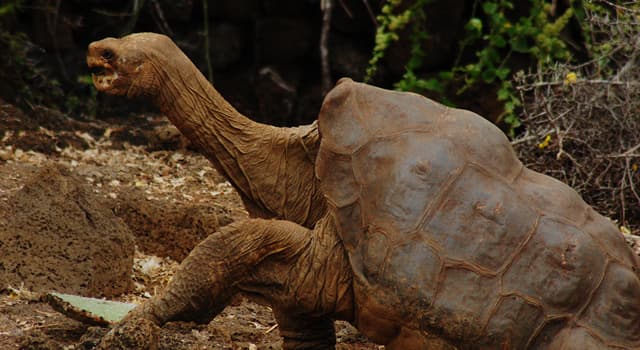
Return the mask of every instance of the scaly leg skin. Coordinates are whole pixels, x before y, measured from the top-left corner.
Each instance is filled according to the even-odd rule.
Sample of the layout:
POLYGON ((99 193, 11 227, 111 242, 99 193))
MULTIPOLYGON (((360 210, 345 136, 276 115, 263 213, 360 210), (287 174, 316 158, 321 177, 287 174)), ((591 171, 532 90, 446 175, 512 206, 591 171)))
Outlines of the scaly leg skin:
POLYGON ((283 338, 283 349, 308 350, 321 350, 334 349, 336 340, 333 319, 325 316, 317 317, 310 317, 306 316, 298 317, 285 314, 281 314, 279 310, 273 310, 279 327, 280 334, 283 338))
POLYGON ((119 324, 104 337, 97 349, 154 349, 157 343, 157 331, 155 327, 174 320, 209 322, 225 307, 236 293, 243 292, 269 304, 274 308, 281 332, 285 339, 283 348, 288 350, 315 349, 333 349, 335 344, 333 318, 352 320, 353 298, 351 273, 346 254, 332 226, 327 224, 327 220, 322 220, 311 230, 287 221, 252 219, 229 225, 202 241, 183 262, 166 289, 135 309, 119 324), (132 336, 128 330, 135 331, 141 327, 149 329, 147 338, 132 336))

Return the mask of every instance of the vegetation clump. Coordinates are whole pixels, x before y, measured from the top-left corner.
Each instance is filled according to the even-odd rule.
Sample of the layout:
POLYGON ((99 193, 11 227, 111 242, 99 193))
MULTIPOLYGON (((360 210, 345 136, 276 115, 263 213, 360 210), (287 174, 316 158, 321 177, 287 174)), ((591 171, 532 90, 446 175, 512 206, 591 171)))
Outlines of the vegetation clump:
POLYGON ((567 183, 580 192, 582 196, 600 212, 618 220, 622 232, 639 226, 640 212, 640 103, 640 66, 638 60, 640 53, 640 3, 623 4, 586 4, 585 9, 585 20, 586 45, 590 59, 581 65, 557 64, 530 74, 518 75, 517 88, 523 102, 522 124, 525 130, 514 142, 520 157, 531 168, 551 175, 567 183))
POLYGON ((427 54, 422 47, 431 34, 424 30, 424 22, 430 20, 425 7, 431 0, 414 0, 410 1, 390 0, 383 7, 378 19, 380 24, 376 34, 376 42, 365 80, 371 80, 381 59, 391 42, 399 40, 399 32, 410 25, 411 55, 405 66, 405 72, 401 79, 395 83, 395 88, 402 91, 433 92, 439 95, 439 99, 448 101, 446 94, 453 88, 456 94, 460 94, 473 86, 494 84, 498 86, 495 98, 502 103, 503 111, 497 118, 498 123, 505 122, 512 137, 521 123, 517 115, 520 100, 512 85, 513 65, 512 59, 515 54, 524 57, 539 69, 544 69, 559 61, 566 62, 571 61, 572 56, 562 35, 569 22, 582 8, 581 2, 570 1, 568 6, 562 10, 546 0, 530 0, 525 10, 516 9, 517 2, 510 0, 482 1, 476 0, 473 4, 471 14, 464 27, 464 36, 460 42, 455 60, 451 66, 438 72, 428 79, 419 71, 427 54))

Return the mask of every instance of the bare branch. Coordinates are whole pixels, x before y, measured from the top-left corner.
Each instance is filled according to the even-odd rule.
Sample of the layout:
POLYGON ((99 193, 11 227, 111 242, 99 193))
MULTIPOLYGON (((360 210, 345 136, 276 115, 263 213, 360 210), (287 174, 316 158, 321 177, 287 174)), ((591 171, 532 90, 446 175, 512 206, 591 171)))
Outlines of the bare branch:
POLYGON ((524 162, 533 169, 549 174, 573 186, 589 204, 593 205, 598 211, 615 219, 622 225, 636 231, 640 229, 640 190, 637 185, 640 175, 640 85, 640 26, 636 25, 638 11, 632 11, 617 1, 617 16, 587 12, 594 48, 606 43, 613 49, 595 54, 593 60, 575 66, 559 65, 552 69, 518 77, 517 88, 522 100, 524 110, 521 119, 527 133, 512 142, 524 162), (569 73, 577 74, 578 80, 567 79, 569 73), (549 142, 541 143, 548 136, 552 137, 549 142))
POLYGON ((323 17, 320 41, 320 50, 322 70, 322 83, 323 95, 329 91, 333 85, 331 77, 328 43, 332 16, 333 0, 321 0, 321 9, 323 13, 323 17))

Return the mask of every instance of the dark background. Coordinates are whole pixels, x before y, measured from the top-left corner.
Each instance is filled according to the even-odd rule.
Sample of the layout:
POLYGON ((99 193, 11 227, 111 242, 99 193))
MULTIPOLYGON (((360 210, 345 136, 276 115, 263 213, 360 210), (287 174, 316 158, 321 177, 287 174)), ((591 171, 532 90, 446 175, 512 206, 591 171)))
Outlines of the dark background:
MULTIPOLYGON (((155 0, 75 1, 34 0, 30 1, 7 1, 4 5, 16 4, 12 10, 0 15, 0 45, 4 46, 0 66, 0 98, 28 109, 29 105, 41 104, 56 108, 75 118, 108 115, 123 115, 148 109, 147 105, 96 94, 89 82, 85 59, 86 46, 91 42, 108 36, 117 37, 133 32, 150 31, 163 33, 171 36, 204 73, 208 75, 205 51, 205 16, 208 24, 213 85, 241 112, 256 120, 276 125, 294 125, 308 123, 315 119, 323 96, 319 42, 323 15, 319 0, 259 0, 207 1, 208 12, 203 11, 203 2, 196 0, 155 0)), ((328 47, 332 82, 345 76, 361 81, 371 55, 376 29, 375 17, 383 4, 383 0, 334 0, 328 47)), ((450 68, 457 52, 460 37, 464 34, 464 25, 470 15, 472 1, 453 0, 430 2, 426 11, 430 15, 425 28, 430 34, 423 47, 427 55, 420 72, 424 74, 450 68)), ((411 50, 408 35, 401 35, 401 39, 389 48, 372 83, 388 88, 401 78, 411 50)), ((463 95, 451 97, 459 106, 469 108, 491 119, 501 112, 500 104, 495 101, 495 87, 478 86, 463 95)))

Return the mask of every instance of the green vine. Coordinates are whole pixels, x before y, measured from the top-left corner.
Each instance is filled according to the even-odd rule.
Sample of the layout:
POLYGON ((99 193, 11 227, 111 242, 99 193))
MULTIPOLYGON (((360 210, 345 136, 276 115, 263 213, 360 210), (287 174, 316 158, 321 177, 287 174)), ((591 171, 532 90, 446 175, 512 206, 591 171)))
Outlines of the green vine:
POLYGON ((421 67, 426 56, 422 48, 423 43, 429 36, 425 29, 425 25, 427 18, 424 7, 430 1, 421 0, 423 1, 417 1, 410 7, 412 30, 410 38, 411 44, 411 55, 405 67, 405 72, 401 80, 394 84, 395 89, 406 91, 435 91, 441 93, 445 91, 441 79, 449 79, 445 76, 446 72, 441 72, 440 79, 434 78, 428 79, 419 78, 416 71, 421 67))
POLYGON ((8 15, 15 14, 17 11, 22 5, 23 1, 19 0, 14 0, 6 3, 2 5, 0 5, 0 18, 8 15))
MULTIPOLYGON (((403 29, 408 24, 412 17, 412 11, 413 7, 407 9, 396 15, 392 12, 402 3, 402 0, 389 0, 382 6, 381 13, 377 18, 379 23, 375 37, 375 44, 372 56, 369 62, 369 66, 366 71, 365 82, 370 82, 377 70, 379 61, 383 58, 386 51, 390 44, 400 39, 398 32, 403 29)), ((424 0, 416 0, 416 3, 427 2, 424 0)))
POLYGON ((513 72, 509 65, 513 53, 527 56, 536 61, 538 69, 551 65, 558 61, 567 61, 572 58, 560 34, 574 14, 574 6, 570 7, 560 14, 551 15, 555 10, 547 0, 529 0, 529 14, 518 18, 513 18, 514 0, 475 1, 471 16, 465 26, 465 36, 460 42, 457 58, 450 69, 441 71, 433 77, 428 79, 422 78, 419 71, 426 56, 423 50, 423 43, 429 36, 424 27, 428 17, 425 8, 429 0, 390 0, 384 6, 378 19, 380 25, 376 34, 376 42, 365 80, 370 80, 385 52, 393 41, 399 40, 398 31, 410 24, 412 29, 409 39, 411 43, 411 55, 406 65, 403 77, 394 85, 396 89, 407 91, 432 91, 443 94, 446 87, 454 83, 458 85, 457 93, 461 94, 471 87, 481 84, 498 84, 497 98, 503 105, 503 113, 498 117, 498 122, 503 121, 507 124, 511 135, 520 124, 516 111, 521 102, 511 83, 513 72), (406 9, 398 14, 393 13, 401 7, 406 9), (474 55, 469 55, 468 48, 475 49, 474 55), (463 57, 474 57, 463 62, 463 57))

